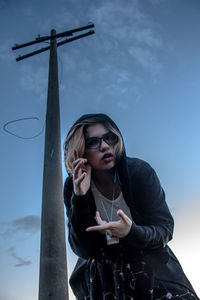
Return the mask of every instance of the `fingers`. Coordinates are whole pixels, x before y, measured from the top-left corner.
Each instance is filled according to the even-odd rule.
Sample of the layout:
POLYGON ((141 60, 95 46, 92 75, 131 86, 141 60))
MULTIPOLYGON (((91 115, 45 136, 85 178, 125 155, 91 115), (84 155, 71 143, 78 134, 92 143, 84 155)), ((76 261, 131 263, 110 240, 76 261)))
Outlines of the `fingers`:
POLYGON ((101 225, 102 221, 102 220, 98 211, 96 211, 95 219, 98 225, 101 225))
POLYGON ((107 223, 106 221, 102 220, 98 211, 96 213, 95 219, 98 225, 103 225, 107 223))
POLYGON ((86 175, 85 171, 84 173, 81 174, 75 181, 75 182, 78 186, 84 179, 86 175))
POLYGON ((130 220, 131 221, 127 215, 121 210, 121 209, 117 211, 117 214, 124 223, 129 224, 130 220))
POLYGON ((73 170, 73 174, 74 178, 76 178, 80 175, 79 172, 83 166, 87 161, 87 159, 84 159, 80 158, 76 160, 72 163, 73 170))
POLYGON ((78 152, 75 148, 74 153, 74 157, 76 161, 79 157, 78 154, 78 152))
MULTIPOLYGON (((84 163, 83 170, 84 171, 89 175, 91 175, 92 167, 91 165, 86 163, 85 165, 84 163)), ((87 163, 87 160, 86 161, 87 163)))
MULTIPOLYGON (((116 228, 116 224, 118 226, 120 221, 111 222, 107 222, 102 220, 98 211, 97 210, 95 217, 95 219, 98 225, 89 227, 85 230, 88 232, 95 231, 100 231, 107 230, 105 231, 114 230, 116 228)), ((126 218, 128 218, 123 212, 122 210, 118 210, 118 212, 117 212, 120 218, 126 223, 126 218), (122 219, 123 218, 125 219, 122 219)))
POLYGON ((76 161, 78 159, 78 155, 77 150, 74 150, 74 157, 76 161))
POLYGON ((85 230, 88 232, 97 231, 101 231, 110 229, 112 225, 110 223, 105 223, 105 224, 89 227, 85 230))
POLYGON ((129 218, 122 210, 118 210, 118 212, 117 213, 120 218, 120 220, 119 221, 115 221, 107 222, 102 220, 99 213, 100 212, 96 212, 95 220, 96 219, 98 225, 89 227, 85 230, 88 232, 97 231, 107 231, 110 235, 114 235, 119 237, 123 237, 127 235, 130 230, 132 223, 132 222, 129 218))
POLYGON ((101 219, 100 213, 97 210, 96 212, 95 219, 98 225, 89 227, 85 230, 88 232, 95 231, 101 231, 109 229, 112 225, 110 224, 114 222, 107 222, 101 219))
POLYGON ((72 162, 72 165, 73 169, 80 163, 86 163, 87 161, 88 160, 83 158, 79 158, 75 160, 72 162))

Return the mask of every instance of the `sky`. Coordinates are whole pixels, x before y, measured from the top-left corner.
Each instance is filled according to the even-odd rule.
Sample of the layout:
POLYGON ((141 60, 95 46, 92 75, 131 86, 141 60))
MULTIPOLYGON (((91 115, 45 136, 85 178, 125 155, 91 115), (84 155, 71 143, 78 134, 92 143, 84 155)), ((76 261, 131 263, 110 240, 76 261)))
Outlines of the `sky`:
MULTIPOLYGON (((174 240, 169 243, 182 265, 185 272, 199 295, 200 291, 199 273, 200 265, 200 237, 199 233, 200 223, 200 187, 199 183, 200 157, 199 118, 200 104, 200 41, 199 36, 200 4, 198 0, 66 0, 36 0, 28 1, 0 0, 0 74, 1 90, 0 111, 1 169, 0 234, 0 300, 32 300, 38 298, 40 242, 40 225, 43 171, 45 120, 47 93, 49 53, 45 52, 19 62, 14 61, 16 57, 48 45, 45 43, 15 51, 10 50, 15 43, 20 44, 34 40, 38 35, 42 36, 49 35, 52 28, 56 29, 57 33, 87 25, 89 21, 95 23, 95 34, 62 46, 58 48, 62 144, 69 129, 75 120, 84 113, 100 112, 108 114, 117 123, 124 137, 127 154, 148 161, 156 171, 166 194, 166 200, 175 220, 174 240)), ((67 243, 68 269, 69 276, 76 259, 67 243)), ((63 166, 63 180, 68 176, 63 166)), ((74 299, 70 291, 70 300, 74 299)))

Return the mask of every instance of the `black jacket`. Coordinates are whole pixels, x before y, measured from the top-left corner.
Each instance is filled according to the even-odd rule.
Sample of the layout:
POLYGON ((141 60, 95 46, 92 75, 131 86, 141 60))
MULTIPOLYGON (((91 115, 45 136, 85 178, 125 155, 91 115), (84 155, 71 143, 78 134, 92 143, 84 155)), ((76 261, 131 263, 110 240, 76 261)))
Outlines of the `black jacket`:
MULTIPOLYGON (((171 250, 167 245, 168 241, 172 239, 174 222, 166 203, 165 199, 165 195, 158 178, 155 172, 148 163, 136 158, 127 158, 126 175, 122 176, 122 169, 119 168, 120 181, 122 182, 122 192, 131 212, 134 221, 129 234, 125 237, 120 239, 120 243, 128 248, 129 253, 133 253, 138 249, 142 250, 144 256, 151 270, 152 276, 151 281, 155 280, 176 283, 184 286, 195 293, 190 283, 186 277, 177 259, 171 250)), ((76 286, 75 280, 81 280, 82 275, 81 270, 87 266, 87 259, 94 257, 100 247, 105 246, 105 240, 103 236, 97 232, 86 232, 86 228, 96 224, 94 219, 95 211, 95 206, 93 196, 91 190, 84 196, 75 196, 73 193, 73 186, 71 177, 68 177, 65 183, 64 190, 64 198, 67 211, 69 234, 69 242, 73 251, 80 257, 72 276, 71 282, 72 288, 76 286)))

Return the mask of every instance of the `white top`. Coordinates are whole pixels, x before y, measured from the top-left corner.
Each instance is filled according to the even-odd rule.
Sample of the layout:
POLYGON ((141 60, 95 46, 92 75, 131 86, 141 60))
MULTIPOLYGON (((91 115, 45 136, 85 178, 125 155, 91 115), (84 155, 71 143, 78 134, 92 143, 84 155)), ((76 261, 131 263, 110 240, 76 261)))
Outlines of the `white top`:
POLYGON ((109 222, 110 221, 117 221, 120 219, 118 215, 117 216, 117 211, 120 209, 132 220, 131 212, 124 199, 122 192, 120 192, 120 195, 114 200, 107 199, 107 198, 102 195, 95 185, 93 181, 91 183, 91 188, 93 193, 96 206, 97 210, 100 214, 102 220, 109 222))

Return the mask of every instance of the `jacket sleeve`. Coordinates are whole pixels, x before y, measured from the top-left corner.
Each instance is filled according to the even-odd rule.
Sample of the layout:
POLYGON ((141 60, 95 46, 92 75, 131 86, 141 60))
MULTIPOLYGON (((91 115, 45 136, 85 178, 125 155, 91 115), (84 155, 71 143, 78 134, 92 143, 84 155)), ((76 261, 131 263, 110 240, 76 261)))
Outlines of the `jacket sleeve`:
POLYGON ((152 250, 160 248, 163 248, 167 245, 168 241, 172 239, 173 232, 174 222, 165 200, 165 194, 161 186, 158 178, 155 172, 147 162, 143 162, 136 170, 132 179, 132 185, 135 185, 133 198, 134 202, 134 209, 136 209, 138 213, 142 220, 137 224, 133 222, 131 229, 126 237, 124 237, 122 242, 127 245, 132 245, 143 250, 152 250))
POLYGON ((96 225, 94 217, 94 212, 92 212, 90 195, 89 191, 85 196, 76 196, 73 192, 73 186, 72 181, 70 177, 68 177, 65 183, 64 188, 64 200, 66 208, 67 215, 68 221, 68 238, 70 245, 72 249, 78 256, 86 259, 95 256, 96 251, 103 241, 103 237, 97 232, 86 232, 87 227, 96 225))

